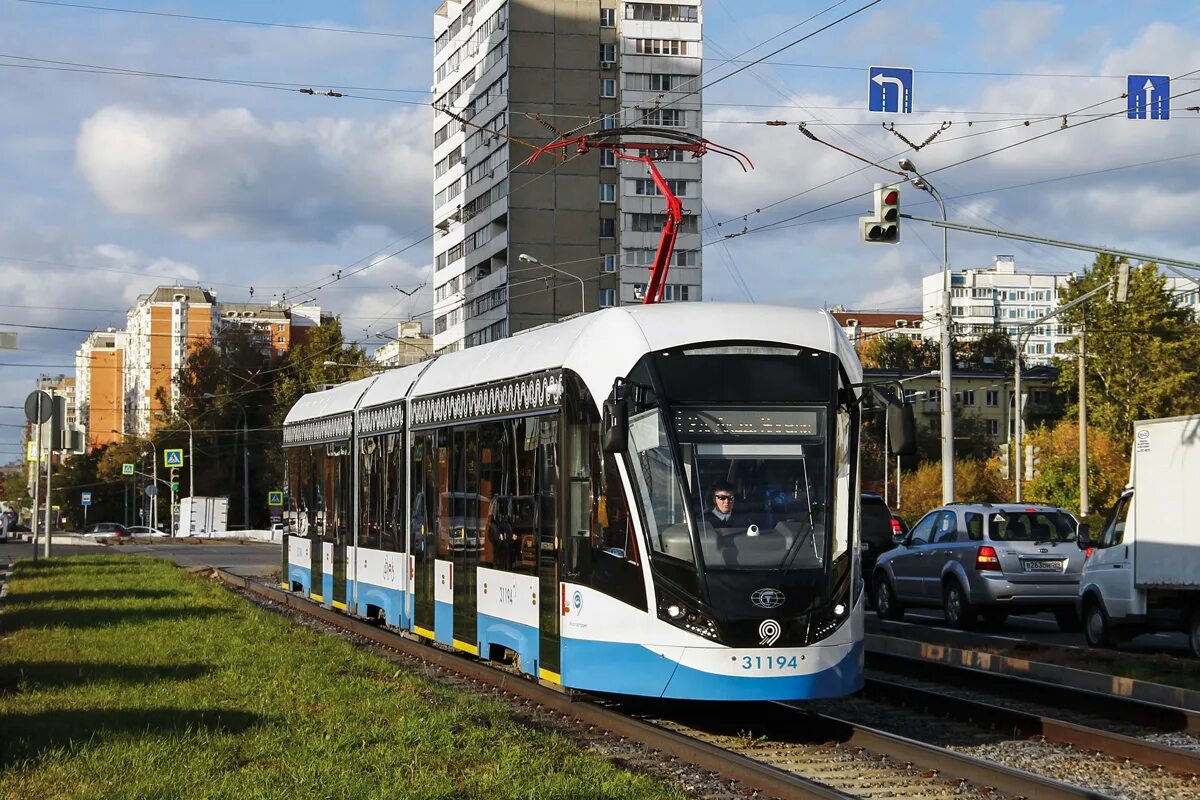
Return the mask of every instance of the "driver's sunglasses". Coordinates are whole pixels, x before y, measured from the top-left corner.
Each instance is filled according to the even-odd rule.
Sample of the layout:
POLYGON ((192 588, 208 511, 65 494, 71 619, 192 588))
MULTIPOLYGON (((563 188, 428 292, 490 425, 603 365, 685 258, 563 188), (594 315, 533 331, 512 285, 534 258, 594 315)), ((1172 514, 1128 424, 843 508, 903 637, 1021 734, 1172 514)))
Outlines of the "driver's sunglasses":
POLYGON ((725 494, 718 494, 714 495, 715 499, 721 501, 732 501, 735 499, 733 496, 725 494))

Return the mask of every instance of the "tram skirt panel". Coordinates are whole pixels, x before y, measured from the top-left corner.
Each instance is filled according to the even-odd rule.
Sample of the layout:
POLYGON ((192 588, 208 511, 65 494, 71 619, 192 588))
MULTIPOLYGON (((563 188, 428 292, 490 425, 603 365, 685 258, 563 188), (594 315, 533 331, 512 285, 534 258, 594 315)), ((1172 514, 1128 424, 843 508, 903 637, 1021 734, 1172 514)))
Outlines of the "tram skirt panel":
POLYGON ((505 647, 518 654, 523 673, 534 675, 540 656, 538 618, 539 608, 538 577, 479 567, 477 571, 477 637, 480 647, 479 656, 490 658, 492 645, 505 647))
POLYGON ((406 554, 387 551, 371 550, 357 547, 353 549, 357 574, 356 612, 359 616, 370 617, 376 608, 381 611, 386 625, 401 628, 407 625, 407 614, 408 558, 406 554))
POLYGON ((435 641, 452 648, 454 635, 453 600, 454 572, 452 562, 439 560, 435 560, 435 584, 434 589, 435 611, 435 641))
POLYGON ((304 597, 308 597, 312 587, 311 552, 312 540, 302 537, 293 535, 288 537, 287 588, 291 591, 297 591, 302 593, 304 597))

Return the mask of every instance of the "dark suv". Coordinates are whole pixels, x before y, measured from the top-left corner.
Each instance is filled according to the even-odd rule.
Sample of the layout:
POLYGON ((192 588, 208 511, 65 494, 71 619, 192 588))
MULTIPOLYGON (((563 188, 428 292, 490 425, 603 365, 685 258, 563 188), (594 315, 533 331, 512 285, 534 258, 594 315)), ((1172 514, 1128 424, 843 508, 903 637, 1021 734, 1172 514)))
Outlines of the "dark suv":
POLYGON ((873 599, 874 586, 869 579, 881 554, 895 547, 895 535, 900 532, 899 521, 894 516, 881 496, 874 493, 862 493, 860 498, 861 530, 860 544, 862 573, 867 584, 868 595, 873 599))

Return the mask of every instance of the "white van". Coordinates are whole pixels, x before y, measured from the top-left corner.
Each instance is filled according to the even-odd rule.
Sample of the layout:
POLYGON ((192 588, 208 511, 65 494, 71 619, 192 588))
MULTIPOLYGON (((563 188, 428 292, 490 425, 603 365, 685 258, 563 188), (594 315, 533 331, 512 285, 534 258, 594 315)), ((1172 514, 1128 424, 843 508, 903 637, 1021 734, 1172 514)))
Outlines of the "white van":
POLYGON ((1078 543, 1088 551, 1080 583, 1080 603, 1088 646, 1112 646, 1122 639, 1152 631, 1187 631, 1193 653, 1200 658, 1200 415, 1135 422, 1129 486, 1121 496, 1103 530, 1094 537, 1083 526, 1078 543))

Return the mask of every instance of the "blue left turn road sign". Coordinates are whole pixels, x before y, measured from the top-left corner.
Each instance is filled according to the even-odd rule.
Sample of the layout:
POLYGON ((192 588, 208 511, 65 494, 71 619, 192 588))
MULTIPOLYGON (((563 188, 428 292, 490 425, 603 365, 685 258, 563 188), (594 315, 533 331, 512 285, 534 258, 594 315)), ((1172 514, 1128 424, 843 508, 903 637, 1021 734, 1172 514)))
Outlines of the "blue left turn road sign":
POLYGON ((910 68, 871 66, 869 70, 868 93, 868 107, 870 112, 899 113, 912 113, 912 108, 914 81, 914 70, 910 68))

